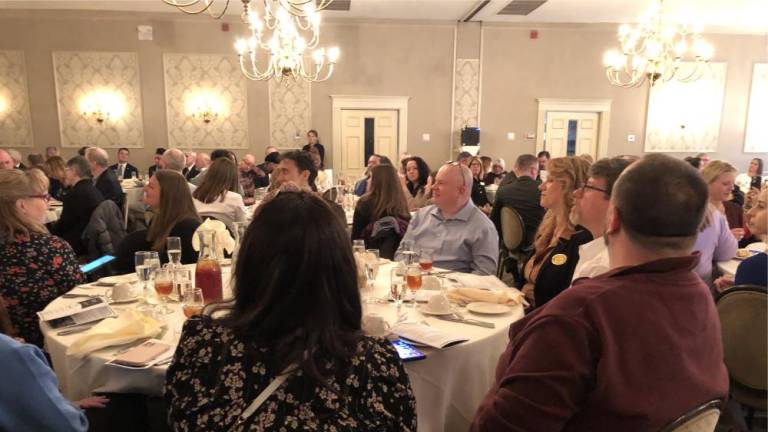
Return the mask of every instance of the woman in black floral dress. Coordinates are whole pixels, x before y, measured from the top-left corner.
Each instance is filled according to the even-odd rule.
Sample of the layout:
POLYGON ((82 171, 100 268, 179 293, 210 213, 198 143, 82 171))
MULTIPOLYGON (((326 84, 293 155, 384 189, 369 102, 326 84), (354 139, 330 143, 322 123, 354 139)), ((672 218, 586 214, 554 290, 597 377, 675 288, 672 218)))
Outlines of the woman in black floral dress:
POLYGON ((165 397, 168 404, 170 425, 176 431, 271 431, 319 430, 328 431, 416 431, 415 400, 406 374, 397 353, 386 339, 363 336, 361 329, 361 308, 354 261, 346 229, 323 200, 307 192, 283 192, 261 208, 244 236, 235 269, 235 301, 206 308, 206 315, 187 320, 172 364, 167 371, 165 397), (242 413, 281 372, 288 372, 288 379, 250 416, 239 422, 242 413))
POLYGON ((47 304, 76 285, 84 282, 84 277, 80 270, 73 250, 65 241, 48 233, 43 224, 47 210, 47 178, 37 169, 25 173, 15 170, 1 170, 0 175, 0 299, 5 305, 17 335, 30 343, 43 347, 43 340, 36 313, 44 309, 47 304))

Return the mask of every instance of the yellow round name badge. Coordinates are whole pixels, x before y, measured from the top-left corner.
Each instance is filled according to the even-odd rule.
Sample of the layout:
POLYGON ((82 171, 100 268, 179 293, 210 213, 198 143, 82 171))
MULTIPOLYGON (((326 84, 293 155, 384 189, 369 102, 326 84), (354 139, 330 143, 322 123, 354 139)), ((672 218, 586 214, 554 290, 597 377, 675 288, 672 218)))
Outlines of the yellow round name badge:
POLYGON ((553 265, 559 266, 565 264, 567 261, 567 256, 564 254, 556 254, 552 256, 551 261, 553 265))

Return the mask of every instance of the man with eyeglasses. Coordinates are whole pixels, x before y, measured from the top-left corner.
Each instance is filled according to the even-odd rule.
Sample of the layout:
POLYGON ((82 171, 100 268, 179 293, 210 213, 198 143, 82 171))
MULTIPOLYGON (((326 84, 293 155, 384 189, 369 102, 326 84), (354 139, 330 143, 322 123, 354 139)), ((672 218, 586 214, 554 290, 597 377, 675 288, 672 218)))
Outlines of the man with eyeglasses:
POLYGON ((614 157, 601 159, 590 166, 589 177, 586 183, 580 188, 573 191, 574 204, 571 210, 570 218, 573 225, 580 225, 589 230, 593 237, 593 240, 579 247, 579 259, 572 278, 574 280, 584 277, 593 277, 606 272, 609 268, 608 253, 603 237, 606 225, 607 212, 614 184, 620 175, 631 162, 623 158, 614 157))
POLYGON ((467 166, 455 162, 444 166, 438 171, 432 191, 433 204, 420 209, 411 220, 406 234, 402 240, 401 245, 412 244, 415 252, 425 249, 433 250, 433 264, 437 267, 453 271, 486 275, 495 275, 498 258, 498 234, 493 224, 487 216, 473 204, 470 198, 473 180, 471 172, 467 166))

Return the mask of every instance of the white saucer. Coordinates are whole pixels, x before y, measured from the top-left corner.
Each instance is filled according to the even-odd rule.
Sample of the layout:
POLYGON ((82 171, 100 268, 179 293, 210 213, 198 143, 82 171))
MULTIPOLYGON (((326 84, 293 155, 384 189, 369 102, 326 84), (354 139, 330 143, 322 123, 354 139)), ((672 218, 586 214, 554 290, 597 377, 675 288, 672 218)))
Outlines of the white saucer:
POLYGON ((428 305, 421 305, 417 308, 419 312, 430 315, 438 315, 436 316, 444 315, 448 315, 452 314, 456 312, 456 309, 451 308, 447 310, 439 311, 435 311, 429 308, 428 305))
POLYGON ((512 309, 509 306, 501 304, 496 303, 480 302, 469 303, 466 307, 470 312, 481 314, 492 315, 503 314, 508 312, 512 309))
POLYGON ((136 296, 129 299, 117 300, 113 300, 109 301, 109 304, 125 304, 135 302, 141 299, 142 298, 141 294, 136 296))
POLYGON ((97 281, 99 285, 105 286, 116 285, 120 283, 133 283, 138 281, 138 276, 134 273, 135 274, 130 274, 115 276, 109 276, 101 278, 97 281))

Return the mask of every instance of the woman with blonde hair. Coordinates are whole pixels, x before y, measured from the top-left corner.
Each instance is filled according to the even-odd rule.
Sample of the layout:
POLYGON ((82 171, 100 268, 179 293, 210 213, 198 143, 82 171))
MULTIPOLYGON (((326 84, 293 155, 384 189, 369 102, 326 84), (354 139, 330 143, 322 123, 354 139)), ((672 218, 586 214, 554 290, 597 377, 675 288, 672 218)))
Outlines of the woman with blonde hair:
POLYGON ((701 279, 711 287, 713 286, 713 263, 717 261, 725 261, 731 259, 735 254, 738 247, 738 244, 736 239, 729 229, 728 223, 724 214, 720 212, 710 203, 701 225, 696 241, 692 250, 700 254, 699 262, 694 270, 701 278, 701 279))
POLYGON ((117 271, 127 273, 134 270, 134 254, 138 251, 158 251, 162 263, 167 262, 166 244, 168 237, 180 237, 182 249, 181 264, 191 264, 197 261, 197 253, 192 246, 192 237, 201 223, 200 218, 196 211, 187 181, 180 172, 158 168, 150 179, 144 189, 144 203, 151 208, 153 216, 147 230, 136 231, 126 236, 118 248, 116 266, 117 271))
POLYGON ((550 159, 547 163, 548 177, 539 188, 541 192, 540 205, 547 210, 535 236, 533 254, 524 267, 525 284, 523 290, 527 297, 533 300, 536 308, 542 306, 569 286, 579 257, 578 247, 594 239, 588 229, 571 224, 569 215, 573 206, 573 191, 586 187, 586 181, 588 177, 589 163, 581 157, 561 157, 550 159))
POLYGON ((198 215, 203 218, 208 217, 218 220, 224 223, 230 231, 234 232, 234 222, 245 222, 244 202, 242 196, 236 192, 239 182, 237 168, 232 160, 225 158, 218 158, 210 166, 205 177, 198 188, 192 194, 194 205, 198 215))
POLYGON ((39 347, 43 347, 43 338, 39 328, 37 313, 53 300, 85 280, 71 246, 61 239, 50 234, 44 226, 49 200, 47 179, 40 170, 34 169, 27 172, 15 170, 0 170, 0 301, 6 305, 13 326, 18 336, 39 347))
POLYGON ((709 202, 721 213, 725 215, 732 234, 739 241, 745 236, 744 226, 744 214, 743 207, 729 200, 734 187, 735 178, 738 171, 733 166, 726 162, 718 160, 713 160, 708 163, 701 169, 701 174, 708 186, 709 190, 709 202))
POLYGON ((471 192, 471 198, 474 204, 487 215, 491 212, 492 208, 486 194, 485 188, 485 184, 482 182, 485 175, 482 161, 480 157, 472 157, 469 162, 469 166, 473 179, 473 184, 471 192))
POLYGON ((65 188, 66 164, 63 158, 57 155, 49 158, 43 163, 43 169, 48 177, 50 186, 49 187, 48 192, 51 197, 61 202, 64 196, 65 188))

